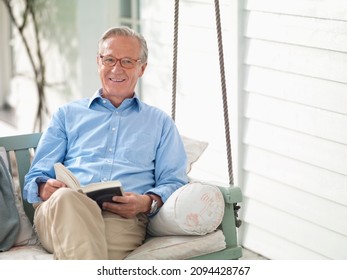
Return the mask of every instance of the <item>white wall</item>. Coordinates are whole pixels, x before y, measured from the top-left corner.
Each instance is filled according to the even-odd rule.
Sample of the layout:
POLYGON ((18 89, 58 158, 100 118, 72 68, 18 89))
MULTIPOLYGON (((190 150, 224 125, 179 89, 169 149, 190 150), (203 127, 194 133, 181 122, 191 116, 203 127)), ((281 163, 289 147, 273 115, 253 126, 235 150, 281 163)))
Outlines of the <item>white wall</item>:
POLYGON ((346 1, 282 0, 249 0, 245 2, 243 14, 245 50, 244 63, 245 78, 244 85, 244 133, 243 137, 244 151, 244 191, 245 201, 243 211, 243 245, 271 259, 347 259, 347 106, 347 5, 346 1))

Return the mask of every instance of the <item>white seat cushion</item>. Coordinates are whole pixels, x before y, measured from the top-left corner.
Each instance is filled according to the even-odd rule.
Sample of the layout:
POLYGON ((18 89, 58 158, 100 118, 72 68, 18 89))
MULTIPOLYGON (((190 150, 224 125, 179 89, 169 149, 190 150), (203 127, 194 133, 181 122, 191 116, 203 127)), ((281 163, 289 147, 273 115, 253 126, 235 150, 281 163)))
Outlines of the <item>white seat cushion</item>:
POLYGON ((168 236, 148 238, 143 245, 139 247, 127 256, 126 260, 182 260, 222 250, 222 249, 226 248, 225 238, 221 230, 220 230, 201 236, 196 235, 192 236, 168 236))
POLYGON ((8 251, 0 253, 0 260, 53 260, 53 254, 48 253, 42 246, 38 245, 28 245, 26 246, 19 246, 13 247, 8 251))
MULTIPOLYGON (((176 236, 154 237, 148 238, 143 245, 134 250, 132 253, 127 256, 126 260, 182 260, 222 250, 226 247, 225 239, 221 229, 203 236, 176 236)), ((40 245, 35 245, 31 246, 21 246, 13 247, 8 251, 0 253, 0 260, 53 260, 53 255, 44 250, 40 245)))

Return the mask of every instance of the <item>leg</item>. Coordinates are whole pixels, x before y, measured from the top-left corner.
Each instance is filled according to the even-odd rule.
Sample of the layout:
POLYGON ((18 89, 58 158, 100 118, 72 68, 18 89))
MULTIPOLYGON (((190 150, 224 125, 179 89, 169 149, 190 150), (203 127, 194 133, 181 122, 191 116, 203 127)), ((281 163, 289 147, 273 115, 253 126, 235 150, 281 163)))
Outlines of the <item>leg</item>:
POLYGON ((39 239, 46 250, 53 253, 56 259, 107 259, 107 245, 105 237, 105 227, 100 208, 98 207, 96 203, 83 194, 67 188, 62 188, 55 192, 50 199, 40 204, 35 212, 34 222, 39 239))
POLYGON ((141 245, 142 245, 145 238, 148 221, 147 216, 143 214, 139 214, 135 217, 131 219, 122 218, 118 215, 114 214, 110 212, 104 211, 103 214, 105 224, 106 232, 106 236, 108 247, 108 255, 109 259, 122 259, 124 258, 135 249, 141 245))

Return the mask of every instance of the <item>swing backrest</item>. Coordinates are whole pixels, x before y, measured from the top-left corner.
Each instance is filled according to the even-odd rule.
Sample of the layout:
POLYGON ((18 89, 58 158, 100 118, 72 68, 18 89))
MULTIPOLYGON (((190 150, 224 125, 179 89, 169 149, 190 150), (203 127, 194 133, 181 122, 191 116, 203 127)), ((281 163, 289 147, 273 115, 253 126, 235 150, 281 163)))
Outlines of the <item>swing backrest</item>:
MULTIPOLYGON (((15 183, 19 184, 21 189, 21 193, 23 193, 24 181, 25 176, 29 170, 33 153, 37 146, 42 133, 32 133, 34 134, 16 135, 17 136, 0 137, 0 147, 3 146, 7 153, 8 162, 10 163, 10 173, 14 179, 15 183)), ((34 210, 31 204, 23 200, 23 204, 24 210, 26 214, 31 222, 33 221, 34 210)))

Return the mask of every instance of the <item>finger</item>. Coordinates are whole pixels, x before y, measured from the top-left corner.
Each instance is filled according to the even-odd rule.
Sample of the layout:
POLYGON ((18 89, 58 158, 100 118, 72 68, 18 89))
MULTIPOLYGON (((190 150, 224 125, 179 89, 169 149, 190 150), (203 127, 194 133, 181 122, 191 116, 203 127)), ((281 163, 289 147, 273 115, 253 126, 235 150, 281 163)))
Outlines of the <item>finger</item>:
POLYGON ((112 201, 116 202, 117 203, 122 203, 124 204, 129 203, 129 198, 125 193, 125 196, 114 196, 112 197, 112 201))
POLYGON ((122 213, 122 208, 119 207, 120 204, 121 206, 121 204, 109 202, 104 202, 102 205, 102 209, 108 211, 112 212, 116 214, 119 214, 119 216, 121 211, 122 213))
POLYGON ((130 206, 130 210, 128 204, 114 203, 109 202, 105 202, 104 204, 103 202, 103 210, 109 211, 118 215, 124 218, 130 218, 135 216, 136 214, 130 206))
POLYGON ((62 182, 55 179, 48 179, 47 182, 48 185, 52 187, 57 188, 66 187, 66 185, 62 182))

